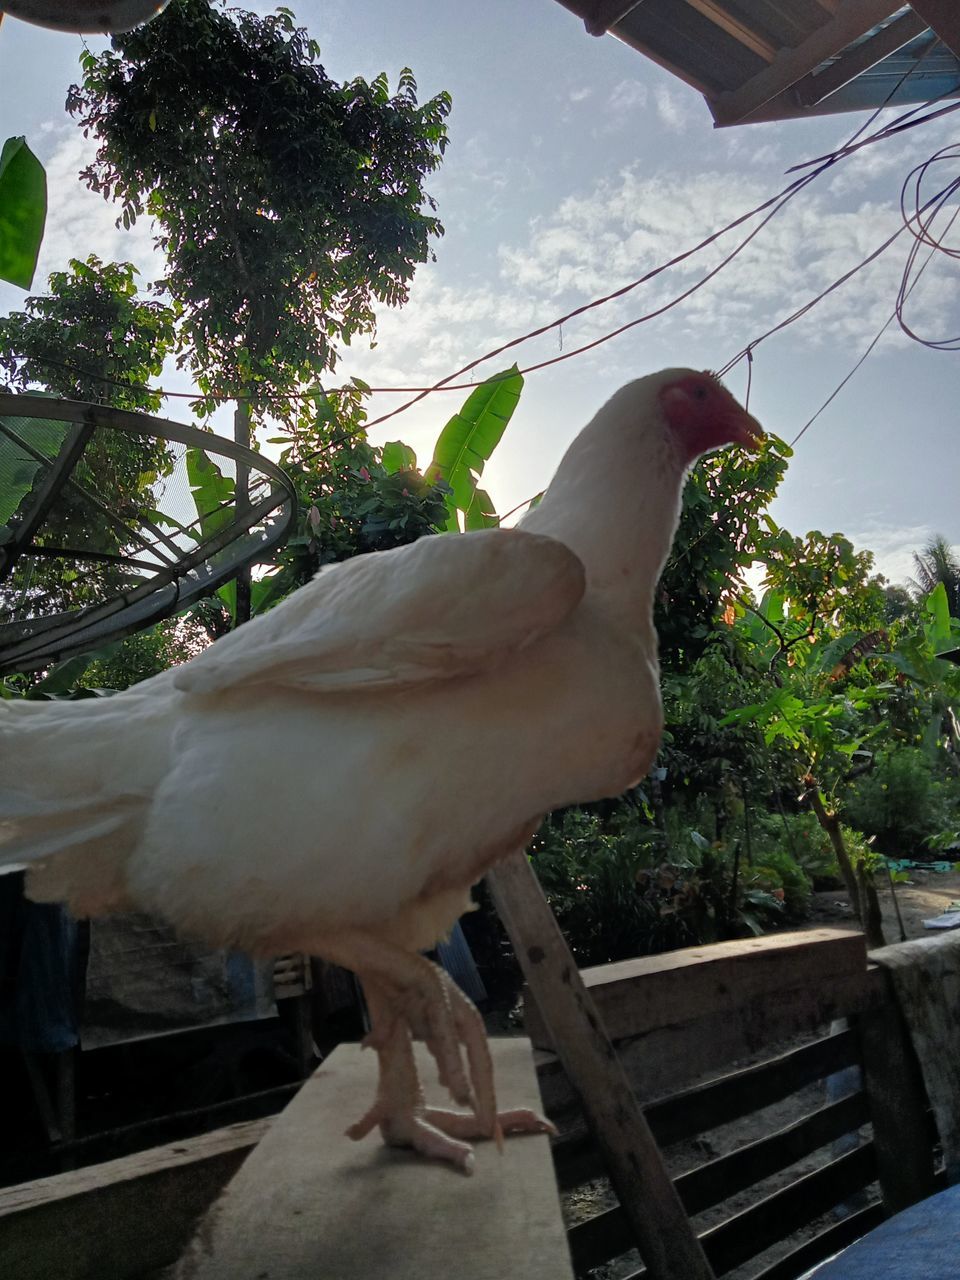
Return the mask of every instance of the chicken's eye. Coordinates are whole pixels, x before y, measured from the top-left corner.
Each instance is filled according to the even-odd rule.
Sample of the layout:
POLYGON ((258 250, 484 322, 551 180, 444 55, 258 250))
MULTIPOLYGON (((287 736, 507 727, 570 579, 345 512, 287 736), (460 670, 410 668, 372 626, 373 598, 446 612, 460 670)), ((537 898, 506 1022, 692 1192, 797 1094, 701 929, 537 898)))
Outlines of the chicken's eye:
POLYGON ((694 398, 701 401, 706 399, 708 392, 706 386, 703 384, 697 384, 693 390, 693 394, 694 398))

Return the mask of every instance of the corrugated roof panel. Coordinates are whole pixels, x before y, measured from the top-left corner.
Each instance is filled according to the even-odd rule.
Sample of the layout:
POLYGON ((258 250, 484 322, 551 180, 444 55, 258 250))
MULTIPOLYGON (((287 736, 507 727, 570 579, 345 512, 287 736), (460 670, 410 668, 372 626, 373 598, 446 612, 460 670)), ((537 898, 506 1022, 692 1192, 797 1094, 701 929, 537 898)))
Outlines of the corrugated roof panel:
POLYGON ((677 4, 676 0, 643 0, 616 25, 615 34, 626 42, 666 63, 690 82, 710 93, 734 89, 767 65, 764 60, 690 5, 677 4))
POLYGON ((718 126, 820 114, 960 96, 960 48, 952 3, 960 9, 960 0, 916 0, 916 7, 893 0, 639 0, 631 9, 627 0, 558 0, 585 20, 588 30, 595 34, 606 29, 704 93, 718 126), (944 44, 936 38, 930 24, 942 34, 944 44))
MULTIPOLYGON (((960 91, 960 60, 928 30, 865 70, 837 91, 810 108, 819 113, 836 111, 874 108, 889 101, 890 105, 928 101, 943 96, 956 96, 960 91)), ((809 80, 815 89, 819 76, 834 66, 838 59, 830 59, 817 68, 809 80)), ((873 31, 852 45, 844 53, 866 44, 877 33, 873 31)))
POLYGON ((723 0, 722 8, 743 25, 754 30, 772 44, 782 47, 794 47, 799 44, 814 30, 828 21, 831 13, 814 0, 723 0))

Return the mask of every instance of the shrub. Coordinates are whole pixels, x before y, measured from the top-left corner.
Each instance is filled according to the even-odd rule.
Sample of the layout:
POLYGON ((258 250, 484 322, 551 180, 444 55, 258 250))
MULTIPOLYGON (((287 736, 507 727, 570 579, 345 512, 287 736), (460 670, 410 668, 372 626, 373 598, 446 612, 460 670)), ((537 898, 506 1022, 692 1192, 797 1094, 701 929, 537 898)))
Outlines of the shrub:
POLYGON ((844 818, 850 825, 876 838, 877 848, 885 854, 912 857, 923 844, 949 824, 951 807, 948 787, 935 777, 927 757, 919 748, 902 747, 879 756, 873 769, 853 783, 848 791, 844 808, 844 818))

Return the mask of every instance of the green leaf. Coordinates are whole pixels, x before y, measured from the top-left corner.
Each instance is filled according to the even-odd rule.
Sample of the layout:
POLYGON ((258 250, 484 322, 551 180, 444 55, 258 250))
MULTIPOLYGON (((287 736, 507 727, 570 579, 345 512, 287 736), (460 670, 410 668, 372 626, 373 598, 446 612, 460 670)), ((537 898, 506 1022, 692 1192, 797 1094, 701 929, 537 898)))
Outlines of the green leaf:
POLYGON ((227 610, 231 620, 235 620, 236 616, 237 584, 235 579, 233 579, 217 589, 216 594, 227 610))
POLYGON ((30 691, 30 696, 63 694, 72 690, 93 659, 94 654, 88 653, 68 658, 52 667, 44 678, 35 684, 30 691))
POLYGON ((416 469, 417 463, 416 453, 412 448, 401 441, 392 441, 384 444, 381 456, 381 463, 387 474, 394 474, 401 471, 408 471, 416 469))
POLYGON ((935 647, 938 639, 950 639, 950 622, 949 605, 945 585, 940 581, 927 597, 924 603, 924 612, 929 621, 926 628, 928 638, 935 647))
POLYGON ((480 528, 497 520, 488 518, 493 514, 489 497, 478 490, 477 482, 511 418, 523 387, 523 378, 514 364, 507 370, 493 376, 475 389, 460 410, 447 424, 438 437, 432 461, 426 472, 428 483, 444 478, 452 489, 447 501, 449 516, 446 528, 453 532, 459 528, 457 512, 462 512, 469 528, 480 528))
POLYGON ((197 513, 200 518, 202 538, 211 537, 231 522, 234 516, 234 481, 222 475, 217 465, 213 463, 203 450, 196 448, 187 449, 186 460, 187 472, 197 513))
POLYGON ((469 530, 479 529, 499 526, 499 518, 496 513, 492 500, 487 492, 478 488, 475 491, 473 499, 465 514, 464 527, 469 530))
POLYGON ((6 140, 0 153, 0 278, 24 289, 31 288, 44 229, 47 206, 46 177, 42 166, 30 150, 23 136, 6 140))
MULTIPOLYGON (((5 472, 0 479, 0 524, 7 522, 18 509, 22 501, 39 481, 45 471, 43 464, 23 454, 17 449, 12 449, 5 457, 5 472)), ((51 460, 55 459, 69 430, 69 424, 50 420, 33 419, 28 422, 27 430, 32 447, 51 460)), ((13 417, 2 420, 20 434, 24 429, 24 420, 13 417)))

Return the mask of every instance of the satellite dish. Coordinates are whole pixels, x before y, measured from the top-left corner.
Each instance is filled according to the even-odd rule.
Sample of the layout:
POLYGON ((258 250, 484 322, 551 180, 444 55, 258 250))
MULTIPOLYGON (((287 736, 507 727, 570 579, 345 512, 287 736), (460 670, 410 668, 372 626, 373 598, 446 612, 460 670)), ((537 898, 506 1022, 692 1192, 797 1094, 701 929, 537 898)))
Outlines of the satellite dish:
POLYGON ((31 24, 72 33, 111 33, 127 31, 154 18, 165 8, 170 0, 4 0, 0 7, 0 16, 5 13, 31 24))
POLYGON ((85 652, 149 626, 207 596, 282 544, 293 526, 298 505, 293 484, 280 467, 254 451, 215 434, 142 413, 36 395, 0 395, 0 674, 37 670, 66 657, 85 652), (241 497, 234 493, 239 470, 241 497))

